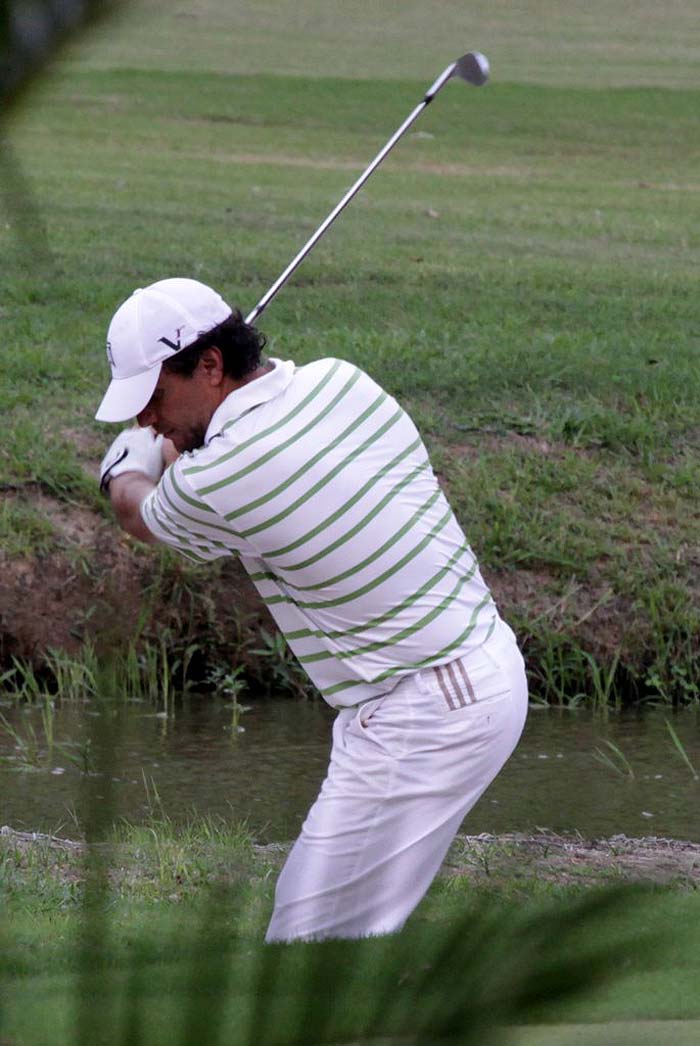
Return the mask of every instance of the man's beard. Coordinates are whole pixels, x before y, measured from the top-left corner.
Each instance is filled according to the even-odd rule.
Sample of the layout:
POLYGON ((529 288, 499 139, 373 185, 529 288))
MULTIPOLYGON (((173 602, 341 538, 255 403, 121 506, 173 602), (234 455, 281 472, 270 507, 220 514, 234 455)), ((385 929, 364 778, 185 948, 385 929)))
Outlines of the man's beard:
POLYGON ((190 429, 183 435, 177 434, 177 438, 173 442, 177 450, 181 453, 193 451, 203 446, 205 441, 206 429, 199 426, 190 429))

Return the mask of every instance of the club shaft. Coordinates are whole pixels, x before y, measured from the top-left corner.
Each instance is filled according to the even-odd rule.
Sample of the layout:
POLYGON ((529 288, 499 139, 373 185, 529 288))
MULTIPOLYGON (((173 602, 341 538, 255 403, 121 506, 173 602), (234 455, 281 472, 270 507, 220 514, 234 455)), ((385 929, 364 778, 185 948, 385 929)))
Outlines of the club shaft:
POLYGON ((421 101, 392 136, 301 249, 244 320, 248 324, 253 324, 258 317, 334 221, 392 149, 406 131, 411 126, 437 93, 452 76, 456 63, 451 63, 430 87, 421 101))

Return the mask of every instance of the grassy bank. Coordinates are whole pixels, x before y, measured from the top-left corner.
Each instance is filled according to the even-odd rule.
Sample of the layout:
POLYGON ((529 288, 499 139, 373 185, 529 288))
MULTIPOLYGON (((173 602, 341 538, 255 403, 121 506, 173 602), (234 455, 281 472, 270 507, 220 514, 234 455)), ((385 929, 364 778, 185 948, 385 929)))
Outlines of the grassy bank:
MULTIPOLYGON (((543 65, 530 27, 543 23, 539 4, 514 15, 476 6, 469 39, 494 57, 494 81, 481 92, 450 84, 263 318, 274 354, 304 362, 322 355, 342 355, 362 365, 411 410, 499 603, 524 643, 534 694, 549 701, 698 700, 698 397, 700 385, 696 284, 700 211, 696 172, 700 92, 691 89, 682 37, 686 4, 660 27, 651 4, 643 6, 622 67, 613 57, 625 33, 625 15, 615 15, 605 45, 568 4, 545 30, 553 60, 543 65), (577 32, 582 42, 606 72, 590 86, 569 56, 577 32), (648 47, 660 31, 677 73, 661 89, 662 69, 649 67, 648 47)), ((112 310, 134 287, 173 273, 203 278, 245 309, 253 304, 451 57, 460 14, 453 4, 429 37, 434 48, 445 34, 446 61, 419 79, 405 65, 423 49, 428 15, 413 4, 383 28, 402 41, 381 63, 354 21, 349 25, 340 76, 328 68, 328 45, 339 28, 310 1, 294 13, 279 4, 244 6, 245 48, 232 29, 226 5, 209 1, 185 19, 183 6, 146 5, 114 23, 63 65, 13 120, 10 139, 40 205, 52 257, 36 260, 13 212, 0 230, 5 276, 0 393, 5 429, 0 465, 4 661, 58 647, 74 653, 86 639, 112 647, 153 638, 164 611, 180 660, 196 636, 203 664, 240 657, 241 620, 261 613, 241 578, 227 565, 199 576, 120 537, 95 491, 94 469, 112 432, 90 420, 107 378, 101 343, 112 310), (210 634, 215 618, 234 639, 210 634)))
MULTIPOLYGON (((20 1044, 90 1042, 351 1042, 384 1035, 383 1041, 424 1042, 429 1027, 437 1041, 482 1042, 498 1024, 538 1024, 511 1034, 518 1043, 567 1042, 561 1024, 608 1025, 611 1037, 627 1022, 700 1020, 695 985, 700 967, 698 896, 678 886, 636 893, 620 886, 590 892, 579 885, 548 883, 540 876, 478 877, 470 865, 451 866, 398 938, 266 950, 260 942, 271 908, 274 876, 281 854, 254 848, 245 828, 200 821, 178 831, 162 819, 145 826, 108 833, 90 854, 80 845, 0 836, 0 888, 4 914, 0 971, 0 1035, 20 1044)), ((674 1042, 685 1043, 683 1028, 674 1028, 674 1042)))

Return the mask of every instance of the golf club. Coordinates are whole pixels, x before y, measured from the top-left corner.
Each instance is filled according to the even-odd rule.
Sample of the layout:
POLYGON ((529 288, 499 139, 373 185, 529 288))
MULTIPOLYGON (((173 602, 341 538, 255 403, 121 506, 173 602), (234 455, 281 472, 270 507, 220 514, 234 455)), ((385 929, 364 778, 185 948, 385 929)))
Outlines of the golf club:
POLYGON ((427 91, 421 101, 392 136, 290 263, 259 301, 255 307, 247 316, 245 322, 250 325, 255 321, 329 227, 399 140, 449 79, 457 77, 475 86, 481 86, 487 81, 489 74, 489 61, 481 52, 469 52, 451 64, 444 70, 427 91))

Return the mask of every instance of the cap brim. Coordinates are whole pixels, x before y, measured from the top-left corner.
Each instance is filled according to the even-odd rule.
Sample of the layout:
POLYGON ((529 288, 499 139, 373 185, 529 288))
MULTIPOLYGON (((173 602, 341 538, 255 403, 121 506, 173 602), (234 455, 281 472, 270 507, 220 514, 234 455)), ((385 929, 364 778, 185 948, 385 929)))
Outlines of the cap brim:
POLYGON ((95 416, 96 420, 107 422, 123 422, 136 417, 147 405, 155 389, 161 369, 161 363, 144 372, 124 379, 112 379, 110 384, 95 416))

